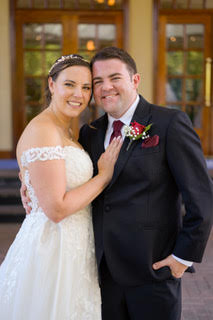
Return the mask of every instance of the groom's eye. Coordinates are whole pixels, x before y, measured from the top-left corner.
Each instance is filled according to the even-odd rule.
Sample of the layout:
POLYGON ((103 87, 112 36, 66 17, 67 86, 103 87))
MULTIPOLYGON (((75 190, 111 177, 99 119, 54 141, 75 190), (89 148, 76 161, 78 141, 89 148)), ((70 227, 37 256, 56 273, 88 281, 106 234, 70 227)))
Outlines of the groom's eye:
POLYGON ((96 85, 102 83, 102 80, 97 80, 99 81, 95 81, 94 80, 93 85, 96 85))
POLYGON ((88 91, 92 89, 90 88, 92 87, 86 86, 84 87, 83 88, 83 89, 88 91))

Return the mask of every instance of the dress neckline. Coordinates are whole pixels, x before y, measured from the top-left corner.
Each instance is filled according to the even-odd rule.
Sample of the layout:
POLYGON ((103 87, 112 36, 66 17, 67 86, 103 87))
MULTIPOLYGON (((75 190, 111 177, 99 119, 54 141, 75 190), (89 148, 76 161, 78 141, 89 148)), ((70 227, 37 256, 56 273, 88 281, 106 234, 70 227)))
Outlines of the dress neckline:
POLYGON ((71 148, 83 151, 84 152, 86 151, 82 148, 73 146, 74 145, 66 145, 64 146, 58 145, 54 146, 50 146, 36 147, 29 148, 23 151, 21 156, 27 152, 36 151, 36 150, 49 149, 49 148, 53 149, 57 148, 55 149, 62 149, 71 148))
POLYGON ((82 148, 73 146, 74 145, 67 145, 61 148, 69 148, 69 147, 80 150, 84 152, 86 151, 82 148))
POLYGON ((43 156, 43 161, 45 158, 45 154, 48 154, 49 151, 56 152, 58 160, 60 157, 60 155, 64 154, 67 149, 74 149, 84 153, 84 154, 88 154, 87 153, 83 148, 79 148, 72 145, 60 146, 62 145, 58 145, 54 146, 50 146, 36 147, 29 148, 22 152, 20 159, 21 163, 23 167, 28 165, 25 165, 28 161, 29 158, 35 158, 37 154, 39 155, 44 154, 43 156))

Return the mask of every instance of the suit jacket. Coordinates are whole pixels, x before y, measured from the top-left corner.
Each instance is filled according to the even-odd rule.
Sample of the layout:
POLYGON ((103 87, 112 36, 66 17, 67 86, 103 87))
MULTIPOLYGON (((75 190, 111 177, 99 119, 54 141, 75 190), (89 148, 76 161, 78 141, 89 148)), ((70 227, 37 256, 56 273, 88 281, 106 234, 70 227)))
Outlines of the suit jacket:
MULTIPOLYGON (((142 96, 133 116, 132 120, 144 125, 152 124, 149 136, 159 135, 159 143, 156 147, 141 148, 142 139, 134 141, 127 152, 127 147, 129 139, 125 137, 114 171, 113 178, 104 191, 93 201, 93 222, 97 262, 99 267, 101 259, 104 254, 111 273, 115 281, 122 285, 131 286, 136 286, 147 282, 167 280, 172 278, 169 267, 164 267, 157 271, 153 271, 152 264, 163 259, 172 253, 183 259, 196 262, 201 261, 209 234, 211 229, 213 213, 213 189, 212 182, 208 174, 199 139, 192 127, 191 123, 186 114, 178 110, 167 109, 148 103, 142 96), (182 198, 185 204, 186 214, 182 220, 181 207, 182 198)), ((89 125, 84 125, 81 130, 79 140, 92 159, 94 167, 94 174, 97 174, 97 162, 104 149, 104 139, 107 126, 107 114, 89 125)))

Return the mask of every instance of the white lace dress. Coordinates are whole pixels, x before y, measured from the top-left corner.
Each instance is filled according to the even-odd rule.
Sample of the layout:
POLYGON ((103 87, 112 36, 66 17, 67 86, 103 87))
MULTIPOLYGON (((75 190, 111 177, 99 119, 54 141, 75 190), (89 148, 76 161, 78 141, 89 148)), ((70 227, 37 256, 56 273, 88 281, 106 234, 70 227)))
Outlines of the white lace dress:
MULTIPOLYGON (((40 207, 30 181, 29 172, 26 168, 24 180, 30 194, 32 210, 31 214, 27 215, 0 268, 0 320, 101 320, 101 301, 98 283, 94 247, 94 240, 90 206, 66 218, 57 224, 48 219, 40 207)), ((86 152, 73 146, 59 147, 53 147, 33 148, 26 151, 22 154, 21 162, 23 167, 27 167, 30 162, 57 159, 64 159, 66 168, 67 190, 74 188, 84 183, 92 177, 93 170, 91 160, 86 152)))

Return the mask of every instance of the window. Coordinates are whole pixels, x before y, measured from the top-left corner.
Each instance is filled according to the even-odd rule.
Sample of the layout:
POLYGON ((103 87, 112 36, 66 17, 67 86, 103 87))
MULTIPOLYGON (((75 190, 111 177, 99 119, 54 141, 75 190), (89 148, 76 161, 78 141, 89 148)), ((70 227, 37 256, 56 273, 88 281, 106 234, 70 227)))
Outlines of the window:
POLYGON ((107 10, 122 9, 123 4, 123 0, 17 0, 16 4, 16 8, 33 9, 59 9, 90 10, 107 10))
POLYGON ((208 9, 213 8, 213 1, 211 0, 160 0, 160 8, 163 9, 208 9))

